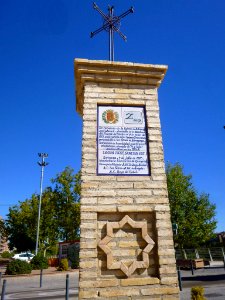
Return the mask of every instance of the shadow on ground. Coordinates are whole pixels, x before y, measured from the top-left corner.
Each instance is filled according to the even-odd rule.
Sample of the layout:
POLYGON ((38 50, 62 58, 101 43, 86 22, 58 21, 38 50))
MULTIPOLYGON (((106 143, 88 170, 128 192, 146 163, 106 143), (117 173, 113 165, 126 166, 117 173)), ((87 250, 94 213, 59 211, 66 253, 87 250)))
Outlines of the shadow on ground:
POLYGON ((218 281, 225 280, 225 274, 221 274, 217 275, 204 275, 196 276, 182 277, 182 281, 184 282, 185 281, 218 281))

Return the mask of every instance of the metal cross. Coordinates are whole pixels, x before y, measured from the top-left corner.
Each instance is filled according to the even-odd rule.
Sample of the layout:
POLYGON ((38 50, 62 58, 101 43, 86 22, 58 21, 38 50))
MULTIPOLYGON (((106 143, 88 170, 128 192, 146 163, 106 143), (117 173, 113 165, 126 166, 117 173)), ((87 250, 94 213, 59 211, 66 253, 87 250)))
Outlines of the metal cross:
POLYGON ((104 30, 108 32, 109 32, 109 59, 110 61, 114 61, 114 32, 117 32, 124 40, 125 41, 127 40, 126 36, 120 31, 120 24, 121 19, 125 17, 129 14, 134 12, 134 8, 132 6, 130 9, 123 13, 119 16, 114 16, 114 6, 108 6, 108 15, 103 12, 97 5, 94 1, 93 6, 93 8, 97 10, 103 18, 103 26, 96 30, 90 34, 91 38, 95 36, 97 34, 104 30))

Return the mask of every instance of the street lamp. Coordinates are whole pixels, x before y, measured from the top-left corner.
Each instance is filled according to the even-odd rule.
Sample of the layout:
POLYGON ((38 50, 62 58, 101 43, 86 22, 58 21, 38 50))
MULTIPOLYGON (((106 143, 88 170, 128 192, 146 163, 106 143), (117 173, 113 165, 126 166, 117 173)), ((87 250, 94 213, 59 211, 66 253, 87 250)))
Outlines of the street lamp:
POLYGON ((40 188, 39 204, 38 207, 38 217, 37 230, 36 241, 35 254, 36 256, 38 252, 39 240, 39 233, 40 221, 41 207, 42 193, 42 189, 44 173, 44 167, 48 165, 48 163, 44 161, 48 156, 48 154, 46 153, 38 153, 38 155, 41 159, 41 162, 38 162, 38 165, 41 166, 41 171, 40 188))

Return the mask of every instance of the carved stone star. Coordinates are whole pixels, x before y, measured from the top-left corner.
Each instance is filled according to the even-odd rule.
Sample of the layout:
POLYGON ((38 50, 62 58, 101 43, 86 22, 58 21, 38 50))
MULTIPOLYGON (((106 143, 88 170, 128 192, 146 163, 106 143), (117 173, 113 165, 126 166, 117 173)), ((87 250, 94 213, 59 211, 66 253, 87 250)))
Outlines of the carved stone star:
POLYGON ((149 254, 153 247, 154 247, 155 243, 148 234, 147 229, 147 221, 135 221, 131 219, 128 215, 125 215, 120 222, 106 222, 106 236, 97 244, 103 251, 107 257, 107 269, 120 269, 128 277, 134 273, 136 269, 141 268, 149 268, 149 254), (107 245, 115 236, 113 232, 114 229, 122 229, 125 224, 129 224, 133 229, 141 229, 141 234, 143 239, 147 244, 145 248, 141 251, 142 257, 142 261, 133 261, 129 267, 122 261, 114 261, 112 249, 107 245))

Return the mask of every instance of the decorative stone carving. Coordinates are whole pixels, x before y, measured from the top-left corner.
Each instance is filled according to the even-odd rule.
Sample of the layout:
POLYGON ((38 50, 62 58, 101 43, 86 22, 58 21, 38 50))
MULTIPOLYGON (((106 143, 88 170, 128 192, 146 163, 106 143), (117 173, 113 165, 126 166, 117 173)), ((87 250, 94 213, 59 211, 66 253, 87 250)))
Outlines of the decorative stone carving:
POLYGON ((135 221, 126 215, 118 222, 106 222, 106 236, 97 244, 103 251, 107 257, 107 268, 112 270, 113 269, 120 269, 128 278, 134 273, 136 269, 141 268, 149 268, 149 252, 154 248, 155 243, 148 234, 147 229, 147 221, 135 221), (113 254, 113 250, 107 245, 115 236, 112 230, 118 229, 122 229, 125 224, 129 224, 133 229, 141 229, 141 235, 143 239, 147 244, 141 253, 142 255, 142 261, 134 261, 128 266, 122 261, 114 261, 113 254))

